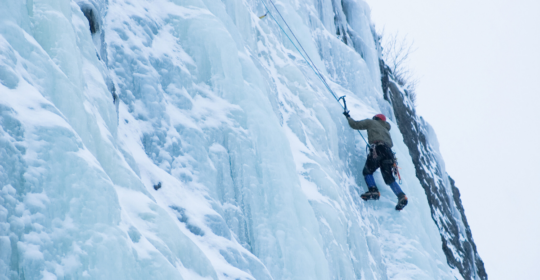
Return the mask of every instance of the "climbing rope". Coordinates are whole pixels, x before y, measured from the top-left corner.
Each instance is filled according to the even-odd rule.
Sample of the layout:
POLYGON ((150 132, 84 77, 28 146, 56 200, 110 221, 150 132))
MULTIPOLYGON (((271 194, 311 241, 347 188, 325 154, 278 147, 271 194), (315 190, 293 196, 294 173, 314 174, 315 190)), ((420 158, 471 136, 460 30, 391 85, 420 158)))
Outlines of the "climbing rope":
MULTIPOLYGON (((305 50, 300 42, 277 8, 272 0, 268 0, 274 8, 277 13, 281 19, 285 24, 292 35, 302 50, 300 50, 277 20, 273 15, 268 6, 266 5, 265 0, 261 0, 261 2, 265 7, 267 11, 265 15, 259 18, 264 18, 264 16, 269 15, 279 27, 289 40, 296 49, 301 55, 307 63, 324 85, 344 110, 346 112, 348 112, 345 100, 345 96, 338 97, 331 88, 326 81, 326 80, 319 70, 313 62, 308 54, 305 50), (343 99, 344 104, 342 106, 340 100, 343 99)), ((369 144, 359 130, 357 131, 362 138, 368 147, 369 144)))

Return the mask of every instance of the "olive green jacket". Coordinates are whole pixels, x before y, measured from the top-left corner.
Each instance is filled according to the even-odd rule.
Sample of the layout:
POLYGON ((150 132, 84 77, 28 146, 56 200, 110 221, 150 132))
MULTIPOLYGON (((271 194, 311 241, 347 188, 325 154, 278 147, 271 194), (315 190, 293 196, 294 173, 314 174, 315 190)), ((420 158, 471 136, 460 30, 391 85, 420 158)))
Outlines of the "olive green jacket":
POLYGON ((356 121, 351 118, 347 118, 351 128, 359 130, 367 130, 368 136, 368 140, 369 144, 373 144, 377 142, 381 141, 388 145, 390 148, 394 146, 389 132, 391 128, 390 124, 386 121, 378 120, 367 119, 359 121, 356 121))

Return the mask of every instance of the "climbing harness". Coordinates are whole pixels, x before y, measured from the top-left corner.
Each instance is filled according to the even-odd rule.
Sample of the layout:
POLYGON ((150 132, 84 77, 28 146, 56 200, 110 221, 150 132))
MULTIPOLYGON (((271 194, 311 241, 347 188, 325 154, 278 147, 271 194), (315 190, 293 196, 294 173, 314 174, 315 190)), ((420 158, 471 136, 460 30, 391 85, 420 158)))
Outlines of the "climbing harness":
POLYGON ((400 176, 398 163, 396 155, 384 142, 379 142, 366 146, 366 152, 367 154, 375 159, 380 156, 377 152, 377 146, 383 146, 388 147, 387 150, 383 150, 383 154, 381 156, 385 157, 388 159, 382 161, 383 163, 392 165, 391 169, 392 171, 392 175, 399 180, 400 185, 402 182, 401 176, 400 176))
MULTIPOLYGON (((268 0, 271 4, 281 19, 285 24, 292 35, 302 50, 300 50, 280 24, 270 11, 269 7, 266 5, 265 0, 261 0, 261 2, 265 7, 267 11, 266 15, 269 15, 280 28, 281 30, 304 59, 317 76, 336 100, 345 111, 348 112, 345 101, 345 96, 338 98, 337 96, 330 87, 324 77, 320 72, 307 53, 297 38, 292 30, 279 11, 272 0, 268 0), (338 101, 343 98, 344 106, 338 101)), ((363 135, 358 131, 359 134, 367 145, 369 146, 369 144, 363 135)))

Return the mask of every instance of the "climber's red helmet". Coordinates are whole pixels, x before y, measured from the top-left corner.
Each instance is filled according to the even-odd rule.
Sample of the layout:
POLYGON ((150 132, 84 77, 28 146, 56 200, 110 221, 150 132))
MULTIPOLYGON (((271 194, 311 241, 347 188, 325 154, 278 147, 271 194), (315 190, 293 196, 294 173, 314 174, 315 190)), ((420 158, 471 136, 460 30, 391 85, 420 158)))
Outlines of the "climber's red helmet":
POLYGON ((374 116, 373 119, 378 118, 382 120, 382 121, 386 121, 386 117, 382 114, 378 114, 374 116))

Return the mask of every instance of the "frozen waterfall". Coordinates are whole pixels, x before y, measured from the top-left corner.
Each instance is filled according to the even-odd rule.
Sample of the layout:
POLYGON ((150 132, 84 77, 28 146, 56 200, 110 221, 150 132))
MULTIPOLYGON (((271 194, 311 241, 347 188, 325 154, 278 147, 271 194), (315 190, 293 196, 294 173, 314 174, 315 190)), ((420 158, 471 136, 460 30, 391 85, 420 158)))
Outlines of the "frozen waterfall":
POLYGON ((268 15, 262 0, 0 0, 0 279, 301 279, 462 279, 457 270, 450 267, 441 248, 441 235, 431 216, 426 196, 415 174, 415 168, 395 122, 393 108, 382 96, 378 38, 369 17, 369 7, 361 0, 276 1, 276 6, 337 95, 346 95, 352 117, 360 120, 381 112, 388 115, 403 182, 402 187, 409 197, 409 205, 401 213, 394 210, 396 198, 377 171, 375 178, 383 196, 376 202, 363 202, 358 195, 367 189, 361 172, 366 158, 365 143, 348 125, 341 108, 275 22, 268 15))

